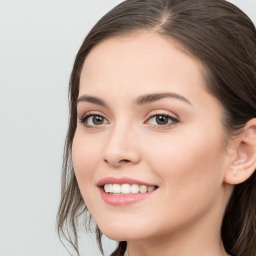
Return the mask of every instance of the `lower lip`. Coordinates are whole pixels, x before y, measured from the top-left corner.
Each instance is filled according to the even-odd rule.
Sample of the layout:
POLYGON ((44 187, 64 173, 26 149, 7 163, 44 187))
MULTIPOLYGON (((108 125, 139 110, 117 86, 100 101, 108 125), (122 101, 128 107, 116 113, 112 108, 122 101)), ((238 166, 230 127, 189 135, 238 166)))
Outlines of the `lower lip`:
POLYGON ((119 206, 123 206, 135 203, 144 199, 145 199, 151 195, 155 190, 145 193, 127 194, 115 194, 117 195, 105 193, 103 189, 101 187, 100 191, 102 198, 105 202, 111 205, 119 206))

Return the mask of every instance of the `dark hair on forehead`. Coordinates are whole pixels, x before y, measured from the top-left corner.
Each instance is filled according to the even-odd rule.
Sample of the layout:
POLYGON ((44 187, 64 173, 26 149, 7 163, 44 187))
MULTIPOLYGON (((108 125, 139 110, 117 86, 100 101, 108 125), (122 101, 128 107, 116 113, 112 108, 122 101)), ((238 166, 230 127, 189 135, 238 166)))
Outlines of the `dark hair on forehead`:
MULTIPOLYGON (((85 58, 94 46, 107 39, 115 36, 122 35, 141 30, 146 30, 174 40, 190 54, 200 60, 205 69, 203 73, 206 89, 218 99, 223 110, 223 126, 228 134, 236 135, 250 119, 256 117, 256 30, 252 22, 242 11, 232 4, 223 0, 126 0, 117 6, 100 19, 88 34, 79 50, 75 60, 70 80, 69 96, 70 100, 70 116, 69 129, 67 134, 63 165, 62 186, 62 197, 58 214, 58 232, 71 242, 76 249, 78 254, 77 227, 76 222, 78 215, 87 211, 81 196, 74 173, 71 158, 71 148, 77 122, 76 109, 76 103, 79 91, 79 80, 85 58)), ((250 179, 243 183, 236 186, 226 211, 222 227, 222 237, 225 248, 229 254, 237 256, 254 256, 256 251, 256 174, 254 173, 250 179)), ((126 242, 120 242, 119 246, 113 255, 123 255, 126 246, 126 242)), ((100 239, 101 235, 100 229, 96 228, 100 247, 102 251, 100 239)))

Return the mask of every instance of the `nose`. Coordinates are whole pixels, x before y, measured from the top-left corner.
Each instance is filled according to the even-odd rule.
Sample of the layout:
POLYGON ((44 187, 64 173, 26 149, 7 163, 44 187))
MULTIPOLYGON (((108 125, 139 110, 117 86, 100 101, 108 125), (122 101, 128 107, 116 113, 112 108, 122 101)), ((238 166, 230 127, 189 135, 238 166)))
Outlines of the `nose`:
POLYGON ((104 162, 108 164, 113 167, 117 168, 126 165, 132 165, 136 164, 141 161, 139 160, 141 159, 138 145, 136 140, 136 136, 134 132, 133 133, 131 129, 124 129, 116 127, 116 129, 113 129, 108 139, 104 149, 103 158, 104 162))

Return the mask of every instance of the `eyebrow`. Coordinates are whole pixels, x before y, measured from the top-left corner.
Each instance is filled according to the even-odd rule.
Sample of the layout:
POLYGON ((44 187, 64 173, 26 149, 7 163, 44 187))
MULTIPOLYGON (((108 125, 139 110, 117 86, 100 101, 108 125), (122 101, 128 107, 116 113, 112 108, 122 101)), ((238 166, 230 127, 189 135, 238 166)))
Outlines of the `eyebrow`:
POLYGON ((104 100, 101 99, 96 97, 87 95, 82 95, 84 96, 79 97, 77 101, 77 104, 81 102, 88 102, 99 105, 105 107, 107 107, 107 105, 104 101, 104 100))
POLYGON ((136 103, 137 105, 141 105, 154 102, 161 99, 166 98, 174 98, 182 101, 191 105, 192 105, 190 101, 186 98, 181 95, 174 93, 155 93, 153 94, 149 94, 143 95, 139 97, 136 99, 136 103))
MULTIPOLYGON (((186 98, 178 94, 174 93, 154 93, 152 94, 148 94, 140 96, 135 100, 135 104, 138 105, 142 105, 150 103, 157 101, 161 99, 168 98, 172 98, 180 100, 188 104, 192 105, 190 101, 186 98)), ((79 97, 77 101, 77 104, 81 102, 88 102, 99 105, 104 107, 108 107, 104 100, 97 97, 92 96, 88 95, 83 95, 79 97)))

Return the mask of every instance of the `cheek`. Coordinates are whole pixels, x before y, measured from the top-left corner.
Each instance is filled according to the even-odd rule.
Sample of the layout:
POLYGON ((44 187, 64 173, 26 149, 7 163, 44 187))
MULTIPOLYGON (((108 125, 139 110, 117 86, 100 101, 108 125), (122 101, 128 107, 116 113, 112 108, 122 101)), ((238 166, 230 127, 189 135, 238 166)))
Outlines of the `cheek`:
POLYGON ((97 162, 99 162, 99 153, 97 153, 98 150, 97 143, 93 142, 88 138, 86 138, 79 132, 80 131, 76 132, 73 140, 72 149, 72 160, 76 177, 77 177, 78 183, 85 183, 89 181, 88 178, 91 177, 93 172, 91 172, 93 165, 94 167, 97 162))
POLYGON ((94 180, 95 170, 100 161, 100 156, 98 144, 93 140, 84 136, 82 132, 78 131, 75 135, 73 140, 72 149, 72 160, 75 174, 81 194, 87 207, 91 209, 94 204, 95 198, 100 201, 99 194, 96 190, 96 186, 94 180))
POLYGON ((223 149, 221 145, 220 136, 210 138, 208 133, 197 132, 190 136, 183 134, 177 134, 169 139, 171 140, 166 140, 154 141, 154 145, 157 150, 149 152, 148 157, 151 166, 158 174, 163 182, 169 190, 175 190, 180 193, 184 193, 184 187, 193 189, 198 188, 206 189, 210 185, 212 186, 221 184, 221 170, 223 154, 223 149))
POLYGON ((155 202, 155 209, 166 209, 153 214, 159 214, 159 219, 162 219, 166 222, 161 224, 167 228, 166 233, 170 225, 175 223, 174 227, 178 227, 183 223, 188 223, 195 218, 202 216, 205 213, 219 207, 218 202, 221 202, 222 192, 222 172, 224 169, 224 158, 222 153, 223 149, 219 140, 211 140, 211 144, 207 139, 208 135, 202 137, 202 132, 197 136, 175 136, 169 141, 160 140, 158 143, 154 141, 155 146, 152 151, 148 151, 147 157, 148 163, 156 175, 158 175, 160 181, 161 195, 155 202), (166 221, 168 218, 168 224, 166 221))

